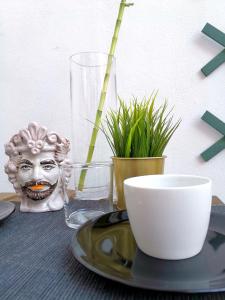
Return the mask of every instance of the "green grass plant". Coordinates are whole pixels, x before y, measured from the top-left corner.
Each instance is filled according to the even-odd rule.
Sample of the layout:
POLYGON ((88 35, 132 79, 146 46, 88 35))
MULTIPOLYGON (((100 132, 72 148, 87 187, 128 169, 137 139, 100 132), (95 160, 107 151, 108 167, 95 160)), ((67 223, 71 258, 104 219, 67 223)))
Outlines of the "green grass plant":
POLYGON ((149 98, 145 98, 140 101, 136 98, 134 98, 127 104, 119 97, 119 108, 117 111, 109 110, 106 116, 105 122, 102 127, 102 130, 105 135, 115 157, 162 157, 164 150, 175 131, 178 127, 181 121, 180 119, 173 124, 173 115, 171 114, 172 110, 168 110, 167 100, 158 108, 156 108, 155 103, 157 92, 152 94, 149 98))

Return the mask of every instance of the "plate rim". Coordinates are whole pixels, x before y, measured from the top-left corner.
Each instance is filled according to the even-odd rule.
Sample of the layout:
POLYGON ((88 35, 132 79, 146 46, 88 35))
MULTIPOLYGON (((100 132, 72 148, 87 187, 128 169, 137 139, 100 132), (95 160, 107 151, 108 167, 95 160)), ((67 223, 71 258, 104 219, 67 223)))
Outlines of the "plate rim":
POLYGON ((10 201, 0 201, 0 206, 2 202, 3 203, 6 203, 11 205, 11 211, 9 213, 2 217, 0 215, 0 222, 6 219, 7 218, 15 211, 16 207, 15 203, 14 203, 10 201))
MULTIPOLYGON (((100 216, 92 220, 90 220, 85 223, 76 231, 75 232, 72 237, 72 250, 73 254, 77 261, 83 265, 84 267, 93 272, 101 276, 110 280, 124 284, 127 286, 144 290, 151 290, 157 292, 183 293, 188 294, 197 294, 208 293, 225 292, 225 283, 223 288, 204 288, 182 289, 164 288, 166 287, 159 288, 152 286, 149 287, 143 286, 136 282, 131 280, 126 280, 106 273, 93 266, 83 259, 82 260, 81 256, 76 253, 76 249, 78 246, 80 250, 81 248, 77 238, 80 232, 85 228, 90 226, 94 224, 102 217, 106 215, 110 215, 119 211, 114 211, 100 216)), ((214 215, 221 215, 221 213, 215 212, 211 212, 211 216, 214 215)), ((118 212, 127 211, 125 210, 121 210, 118 212)), ((208 231, 214 231, 209 229, 208 229, 208 231)), ((121 222, 124 222, 128 220, 125 220, 121 222)), ((129 223, 129 218, 128 221, 129 223)))

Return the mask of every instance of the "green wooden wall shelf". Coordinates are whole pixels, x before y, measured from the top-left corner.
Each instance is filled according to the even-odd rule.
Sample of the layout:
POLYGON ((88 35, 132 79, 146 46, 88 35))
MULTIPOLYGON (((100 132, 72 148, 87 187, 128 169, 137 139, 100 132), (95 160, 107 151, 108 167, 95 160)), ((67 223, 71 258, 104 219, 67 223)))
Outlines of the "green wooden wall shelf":
POLYGON ((220 152, 225 149, 225 123, 218 118, 214 115, 208 111, 207 110, 201 118, 201 119, 207 123, 223 135, 224 136, 220 139, 210 147, 208 149, 201 153, 201 157, 206 161, 210 160, 212 158, 218 154, 220 152))
MULTIPOLYGON (((215 41, 224 47, 225 47, 225 33, 219 30, 215 27, 208 23, 207 23, 203 29, 202 32, 215 41)), ((201 69, 202 73, 206 76, 207 76, 210 74, 222 64, 225 62, 225 49, 224 49, 208 63, 201 69)))

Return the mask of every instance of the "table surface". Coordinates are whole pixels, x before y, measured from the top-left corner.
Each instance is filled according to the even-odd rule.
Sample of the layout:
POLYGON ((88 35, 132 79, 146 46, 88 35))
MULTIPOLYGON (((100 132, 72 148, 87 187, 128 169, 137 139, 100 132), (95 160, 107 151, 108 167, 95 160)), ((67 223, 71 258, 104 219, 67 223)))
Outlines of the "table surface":
MULTIPOLYGON (((20 200, 17 194, 15 193, 0 193, 0 201, 11 201, 20 202, 20 200)), ((221 205, 225 204, 216 196, 213 196, 212 203, 214 205, 221 205)))
MULTIPOLYGON (((160 292, 156 292, 129 287, 102 277, 88 270, 75 259, 72 253, 71 245, 71 241, 75 231, 66 226, 64 220, 64 211, 41 213, 23 213, 19 212, 19 203, 17 203, 15 212, 11 216, 0 223, 0 299, 18 299, 22 300, 31 299, 92 299, 90 300, 113 299, 117 300, 124 299, 134 299, 181 300, 203 299, 220 300, 225 299, 225 293, 203 294, 180 294, 160 292)), ((221 205, 216 205, 212 209, 225 211, 225 206, 221 205)))

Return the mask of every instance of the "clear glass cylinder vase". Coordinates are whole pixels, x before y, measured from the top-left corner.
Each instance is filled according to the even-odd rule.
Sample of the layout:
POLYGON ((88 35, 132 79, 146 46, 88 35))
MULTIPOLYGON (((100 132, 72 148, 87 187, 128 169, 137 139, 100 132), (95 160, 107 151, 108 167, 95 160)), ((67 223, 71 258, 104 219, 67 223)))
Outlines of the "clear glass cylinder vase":
MULTIPOLYGON (((83 52, 72 55, 70 58, 70 78, 72 125, 72 149, 73 161, 82 162, 86 161, 91 138, 96 116, 97 109, 98 109, 102 91, 104 81, 107 80, 106 93, 101 119, 104 124, 104 121, 106 112, 110 109, 116 109, 117 96, 116 87, 116 72, 115 57, 109 57, 106 53, 93 52, 83 52), (108 61, 110 61, 110 75, 108 79, 105 73, 109 66, 108 61)), ((102 131, 99 129, 97 136, 92 161, 108 161, 112 155, 112 152, 102 131)))

